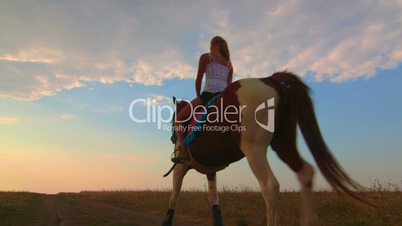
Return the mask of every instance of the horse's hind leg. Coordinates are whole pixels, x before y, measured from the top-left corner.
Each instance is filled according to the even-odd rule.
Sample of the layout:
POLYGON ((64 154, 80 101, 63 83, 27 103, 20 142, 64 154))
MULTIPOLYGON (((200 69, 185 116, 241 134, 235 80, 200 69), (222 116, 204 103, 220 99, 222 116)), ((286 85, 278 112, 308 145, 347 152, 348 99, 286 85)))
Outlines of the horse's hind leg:
POLYGON ((302 158, 302 166, 301 170, 297 172, 297 176, 299 181, 301 185, 302 191, 301 196, 303 205, 302 210, 302 225, 318 225, 318 216, 315 210, 313 194, 312 187, 312 182, 314 171, 313 167, 308 163, 304 160, 302 158))
MULTIPOLYGON (((312 190, 314 169, 311 165, 301 158, 296 147, 296 126, 294 126, 294 129, 286 130, 286 133, 278 131, 272 139, 271 146, 278 155, 280 159, 284 161, 297 175, 299 182, 301 186, 302 210, 301 221, 302 225, 318 225, 318 217, 315 210, 312 190)), ((286 126, 281 127, 286 129, 286 126)))
POLYGON ((279 184, 270 167, 267 160, 267 146, 258 146, 254 145, 249 147, 244 151, 251 169, 254 174, 259 182, 264 200, 265 200, 267 213, 267 226, 274 226, 279 225, 279 184))

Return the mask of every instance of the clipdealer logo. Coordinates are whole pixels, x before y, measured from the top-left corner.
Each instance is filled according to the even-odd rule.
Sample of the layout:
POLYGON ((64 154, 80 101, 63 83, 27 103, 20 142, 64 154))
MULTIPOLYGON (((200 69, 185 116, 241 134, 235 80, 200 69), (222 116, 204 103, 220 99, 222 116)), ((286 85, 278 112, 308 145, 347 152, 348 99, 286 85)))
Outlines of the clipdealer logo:
POLYGON ((268 131, 272 133, 274 132, 275 124, 275 109, 273 108, 275 103, 275 101, 274 97, 267 100, 267 101, 260 104, 256 109, 254 113, 255 120, 259 126, 268 131), (257 112, 258 112, 263 109, 267 109, 268 119, 268 121, 266 125, 260 122, 259 121, 257 118, 257 112))
MULTIPOLYGON (((214 105, 208 106, 192 106, 190 101, 184 99, 179 101, 184 101, 190 104, 191 112, 196 112, 185 119, 179 120, 174 113, 176 109, 170 105, 167 104, 163 105, 157 105, 156 99, 146 98, 139 98, 141 99, 136 99, 131 102, 128 110, 129 116, 133 122, 142 124, 143 123, 155 123, 158 129, 167 130, 171 131, 172 129, 171 120, 173 115, 175 115, 175 121, 181 123, 190 120, 194 120, 201 125, 196 126, 192 125, 188 127, 181 126, 180 128, 174 128, 185 131, 186 129, 202 131, 219 131, 223 132, 232 131, 236 131, 240 132, 246 130, 245 126, 241 126, 242 113, 243 109, 247 107, 246 105, 240 106, 236 106, 232 105, 224 106, 223 101, 221 101, 219 106, 214 105), (134 108, 142 108, 146 105, 146 110, 145 115, 140 116, 134 112, 134 108), (207 115, 203 119, 199 119, 198 115, 206 113, 209 109, 214 109, 211 113, 207 115), (226 126, 213 125, 213 123, 218 123, 220 122, 228 122, 234 125, 226 126), (233 115, 237 116, 237 118, 233 119, 233 115), (209 125, 204 124, 207 121, 209 125)), ((275 111, 274 107, 275 101, 274 97, 273 97, 257 106, 254 112, 254 118, 256 123, 262 128, 270 132, 274 132, 275 122, 275 111), (261 122, 257 117, 257 112, 263 111, 263 110, 267 112, 267 117, 268 119, 266 124, 261 122)), ((177 102, 174 103, 175 107, 177 102)))

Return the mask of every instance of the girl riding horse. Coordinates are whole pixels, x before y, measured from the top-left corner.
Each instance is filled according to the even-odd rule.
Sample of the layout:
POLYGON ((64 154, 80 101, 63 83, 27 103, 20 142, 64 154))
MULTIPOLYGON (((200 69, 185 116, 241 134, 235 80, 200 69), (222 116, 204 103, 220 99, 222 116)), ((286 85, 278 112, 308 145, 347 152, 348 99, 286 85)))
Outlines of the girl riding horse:
MULTIPOLYGON (((230 59, 230 52, 226 40, 219 36, 215 36, 210 43, 210 53, 206 53, 200 56, 197 76, 195 85, 197 97, 178 114, 175 123, 175 128, 186 128, 183 124, 192 114, 192 109, 202 104, 206 104, 211 98, 219 94, 232 82, 233 72, 233 68, 230 59), (205 85, 202 93, 200 95, 201 85, 204 74, 205 72, 206 78, 205 85)), ((182 142, 180 154, 176 157, 172 158, 172 161, 176 163, 181 162, 185 160, 189 160, 189 157, 187 147, 182 142)), ((180 140, 183 141, 185 136, 185 131, 181 130, 177 130, 177 135, 180 140)))

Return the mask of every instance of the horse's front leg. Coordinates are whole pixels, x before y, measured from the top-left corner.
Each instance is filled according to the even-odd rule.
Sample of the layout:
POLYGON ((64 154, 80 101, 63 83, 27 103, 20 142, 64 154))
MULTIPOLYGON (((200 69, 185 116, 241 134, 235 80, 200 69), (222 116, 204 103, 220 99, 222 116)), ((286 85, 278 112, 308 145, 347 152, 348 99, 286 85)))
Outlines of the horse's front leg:
POLYGON ((216 173, 210 173, 212 174, 207 174, 208 184, 208 195, 209 201, 212 206, 213 218, 214 222, 214 226, 223 226, 223 222, 221 213, 219 205, 219 201, 217 187, 216 173))
POLYGON ((183 181, 183 179, 186 174, 188 170, 188 166, 189 166, 187 162, 186 162, 182 164, 177 164, 173 172, 173 187, 170 199, 169 206, 166 216, 163 222, 162 226, 172 226, 172 223, 175 209, 177 204, 183 181))

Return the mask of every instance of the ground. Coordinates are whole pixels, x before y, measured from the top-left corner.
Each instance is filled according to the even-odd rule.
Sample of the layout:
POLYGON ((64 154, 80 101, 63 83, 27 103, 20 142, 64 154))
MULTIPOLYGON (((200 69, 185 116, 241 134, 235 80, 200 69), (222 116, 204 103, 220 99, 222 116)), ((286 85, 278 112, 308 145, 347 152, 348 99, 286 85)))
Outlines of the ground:
MULTIPOLYGON (((133 209, 131 205, 123 207, 91 198, 85 195, 77 193, 63 193, 55 195, 44 195, 40 194, 26 193, 21 197, 12 197, 16 195, 22 196, 22 193, 9 193, 0 203, 0 225, 27 225, 70 226, 109 225, 151 226, 161 225, 164 218, 164 212, 146 211, 142 211, 137 209, 133 209)), ((186 226, 190 225, 201 226, 211 225, 209 222, 200 222, 187 217, 178 215, 175 219, 175 226, 186 226)))
MULTIPOLYGON (((0 192, 0 226, 115 226, 153 226, 161 225, 167 210, 170 195, 170 191, 91 191, 76 193, 62 193, 53 195, 23 192, 0 192)), ((402 193, 399 187, 384 190, 384 186, 374 186, 374 191, 364 194, 378 207, 373 209, 362 206, 357 203, 343 200, 337 193, 325 191, 314 193, 314 200, 321 225, 332 226, 353 226, 357 225, 372 226, 400 226, 402 221, 402 193)), ((250 191, 248 189, 232 190, 225 189, 219 193, 223 219, 226 226, 257 226, 266 225, 266 217, 265 204, 260 192, 250 191)), ((203 226, 212 225, 212 213, 206 191, 187 191, 181 193, 175 215, 174 226, 203 226)), ((280 225, 300 226, 300 192, 281 192, 280 197, 280 225)))

